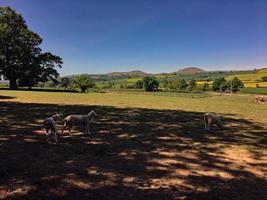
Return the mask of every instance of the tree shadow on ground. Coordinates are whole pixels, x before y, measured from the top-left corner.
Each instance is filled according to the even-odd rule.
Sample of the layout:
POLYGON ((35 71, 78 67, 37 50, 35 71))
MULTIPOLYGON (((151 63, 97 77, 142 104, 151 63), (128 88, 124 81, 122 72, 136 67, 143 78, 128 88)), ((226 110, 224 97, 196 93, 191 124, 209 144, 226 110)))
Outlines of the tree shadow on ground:
POLYGON ((12 99, 16 98, 11 96, 6 96, 0 95, 0 100, 12 99))
POLYGON ((40 92, 55 92, 70 93, 78 93, 78 91, 76 90, 72 90, 68 89, 66 90, 58 89, 54 89, 38 88, 30 88, 32 89, 26 88, 11 89, 9 88, 1 88, 0 86, 0 90, 8 90, 23 91, 31 91, 35 92, 33 91, 40 92))
POLYGON ((31 104, 1 101, 0 106, 0 164, 0 198, 13 199, 258 199, 266 199, 267 191, 266 172, 266 139, 267 133, 262 125, 247 120, 224 116, 225 129, 209 132, 203 131, 203 113, 167 110, 158 110, 134 108, 119 108, 103 106, 85 106, 38 104, 31 104), (75 131, 72 136, 68 136, 67 132, 59 137, 60 145, 47 144, 42 129, 42 120, 58 111, 63 112, 65 116, 71 114, 87 114, 93 108, 98 115, 91 127, 92 137, 85 136, 75 131))

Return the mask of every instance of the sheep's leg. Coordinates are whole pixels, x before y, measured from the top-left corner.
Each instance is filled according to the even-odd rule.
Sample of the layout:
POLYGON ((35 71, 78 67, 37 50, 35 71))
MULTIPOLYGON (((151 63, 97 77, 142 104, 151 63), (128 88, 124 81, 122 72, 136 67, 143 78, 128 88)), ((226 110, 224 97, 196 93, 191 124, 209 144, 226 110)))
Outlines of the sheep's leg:
POLYGON ((212 119, 208 119, 208 129, 206 130, 210 131, 212 127, 213 121, 212 119))
POLYGON ((86 123, 84 122, 80 122, 80 130, 85 136, 87 134, 86 123))
POLYGON ((88 123, 86 127, 87 133, 90 137, 91 133, 89 128, 89 124, 88 123))
POLYGON ((57 132, 54 132, 54 138, 57 145, 58 143, 57 132))
POLYGON ((49 129, 48 128, 44 128, 44 131, 46 135, 49 135, 49 129))
POLYGON ((62 129, 61 133, 63 136, 64 130, 69 126, 67 124, 64 124, 62 129))
POLYGON ((71 135, 71 131, 72 125, 69 125, 69 135, 71 135))
POLYGON ((47 137, 46 141, 49 143, 51 139, 51 136, 52 132, 48 133, 50 132, 47 132, 47 137))
POLYGON ((86 127, 84 123, 80 123, 80 131, 84 134, 86 134, 86 127))
POLYGON ((54 140, 57 145, 58 143, 57 134, 55 125, 51 130, 51 135, 54 140))
POLYGON ((66 127, 64 124, 61 131, 61 134, 63 134, 66 127))
POLYGON ((207 127, 207 120, 206 122, 207 118, 205 115, 204 118, 205 130, 209 129, 207 127))
POLYGON ((217 125, 221 130, 223 127, 223 125, 221 120, 219 120, 221 119, 217 120, 217 125))
POLYGON ((89 124, 85 124, 84 126, 85 134, 90 135, 91 135, 91 133, 89 129, 89 124))

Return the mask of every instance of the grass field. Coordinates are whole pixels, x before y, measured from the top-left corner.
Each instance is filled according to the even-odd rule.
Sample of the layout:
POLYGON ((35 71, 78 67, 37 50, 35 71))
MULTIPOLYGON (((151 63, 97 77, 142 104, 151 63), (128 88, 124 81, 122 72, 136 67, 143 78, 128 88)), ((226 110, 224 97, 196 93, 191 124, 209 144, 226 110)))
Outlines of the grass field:
POLYGON ((226 80, 230 80, 234 78, 235 77, 239 78, 240 80, 244 82, 244 87, 249 88, 256 88, 258 84, 258 87, 263 87, 267 88, 267 82, 263 82, 261 79, 262 77, 267 76, 266 68, 261 70, 256 71, 258 72, 253 73, 243 74, 239 74, 231 75, 226 77, 226 80))
POLYGON ((240 90, 241 93, 256 94, 265 94, 263 95, 267 94, 267 88, 244 88, 240 90))
MULTIPOLYGON (((154 93, 136 92, 90 93, 86 94, 72 93, 17 91, 0 90, 0 177, 0 199, 176 199, 266 199, 267 191, 267 134, 266 129, 267 113, 262 111, 267 110, 267 104, 258 104, 253 101, 254 95, 244 95, 192 94, 154 93), (62 112, 65 116, 71 114, 87 114, 93 108, 98 115, 91 126, 92 136, 87 138, 76 129, 71 136, 66 134, 60 135, 60 145, 47 144, 42 129, 42 119, 58 111, 62 112), (212 132, 208 132, 203 129, 203 113, 208 111, 217 112, 222 115, 225 126, 222 130, 215 128, 212 132)), ((59 128, 63 124, 59 121, 59 128)))
POLYGON ((252 73, 250 74, 239 74, 227 76, 226 79, 229 80, 234 79, 232 78, 236 77, 243 81, 250 82, 260 81, 262 77, 266 75, 267 74, 257 73, 252 73))

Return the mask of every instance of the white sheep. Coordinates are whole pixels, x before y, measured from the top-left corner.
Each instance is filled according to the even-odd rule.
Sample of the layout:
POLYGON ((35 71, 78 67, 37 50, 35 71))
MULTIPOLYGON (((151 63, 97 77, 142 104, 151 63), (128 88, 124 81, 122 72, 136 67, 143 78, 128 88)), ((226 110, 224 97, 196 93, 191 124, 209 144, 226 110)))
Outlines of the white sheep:
POLYGON ((50 137, 50 136, 55 137, 54 138, 55 141, 57 145, 58 143, 56 127, 56 121, 60 119, 62 119, 61 116, 62 115, 57 113, 51 117, 44 119, 43 123, 44 125, 45 133, 47 136, 47 141, 48 143, 51 138, 50 137), (50 130, 50 134, 49 132, 50 130))
POLYGON ((205 113, 204 116, 205 130, 211 130, 213 124, 215 124, 220 128, 224 127, 223 126, 221 119, 221 116, 217 114, 213 113, 205 113))
POLYGON ((64 131, 68 126, 69 132, 69 136, 71 133, 71 129, 74 125, 79 126, 80 126, 81 130, 86 134, 90 135, 91 134, 89 130, 89 125, 91 121, 94 117, 94 116, 98 116, 97 115, 93 110, 87 115, 70 115, 63 120, 64 121, 64 125, 62 129, 62 135, 64 131))

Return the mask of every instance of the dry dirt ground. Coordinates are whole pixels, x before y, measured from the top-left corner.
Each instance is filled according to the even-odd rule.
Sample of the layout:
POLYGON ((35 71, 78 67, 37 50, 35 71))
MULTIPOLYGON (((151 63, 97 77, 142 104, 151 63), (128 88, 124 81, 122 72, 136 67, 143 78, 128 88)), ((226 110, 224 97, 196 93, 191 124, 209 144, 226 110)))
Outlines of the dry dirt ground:
POLYGON ((3 101, 6 97, 2 96, 0 104, 0 199, 95 199, 154 199, 213 199, 217 200, 224 199, 249 199, 262 200, 267 199, 267 175, 266 128, 258 124, 231 116, 224 116, 225 129, 208 132, 203 131, 202 113, 167 110, 128 108, 120 108, 101 106, 95 106, 94 108, 98 115, 91 127, 92 137, 82 135, 78 131, 74 131, 72 136, 68 136, 67 132, 59 137, 60 145, 48 144, 42 131, 42 119, 56 111, 65 111, 64 115, 76 113, 86 114, 92 107, 84 106, 20 103, 3 101))

